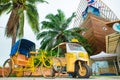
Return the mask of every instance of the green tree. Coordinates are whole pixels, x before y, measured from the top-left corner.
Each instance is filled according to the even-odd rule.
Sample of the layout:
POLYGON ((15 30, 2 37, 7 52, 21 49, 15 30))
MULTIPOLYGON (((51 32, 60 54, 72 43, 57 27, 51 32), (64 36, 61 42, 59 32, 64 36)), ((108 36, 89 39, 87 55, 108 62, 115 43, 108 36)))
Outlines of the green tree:
POLYGON ((79 32, 85 30, 85 29, 79 27, 69 28, 69 26, 72 20, 75 16, 75 13, 72 14, 72 16, 66 19, 65 15, 64 14, 61 10, 57 10, 58 12, 58 13, 54 15, 55 14, 49 14, 45 17, 47 20, 42 22, 41 30, 43 30, 38 34, 37 35, 37 39, 40 40, 41 40, 40 45, 41 45, 40 48, 43 49, 47 50, 51 50, 51 48, 56 46, 57 45, 62 42, 68 42, 73 38, 75 38, 80 40, 84 40, 86 39, 82 36, 81 36, 79 32))
POLYGON ((0 0, 0 15, 1 15, 5 12, 10 13, 10 16, 7 23, 6 27, 5 34, 7 37, 12 37, 12 45, 15 43, 17 35, 19 38, 22 37, 24 34, 24 25, 25 15, 27 16, 28 22, 29 23, 31 28, 34 33, 40 32, 39 31, 39 26, 38 28, 39 24, 38 20, 39 22, 39 17, 36 6, 36 2, 41 2, 39 3, 47 2, 44 0, 0 0))

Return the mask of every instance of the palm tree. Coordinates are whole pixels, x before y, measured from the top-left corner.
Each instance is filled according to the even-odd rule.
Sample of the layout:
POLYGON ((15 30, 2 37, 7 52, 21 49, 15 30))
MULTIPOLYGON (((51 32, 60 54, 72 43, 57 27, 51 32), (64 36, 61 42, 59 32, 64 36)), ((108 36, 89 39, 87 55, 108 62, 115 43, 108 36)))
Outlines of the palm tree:
POLYGON ((36 4, 34 3, 38 2, 42 3, 47 1, 41 0, 0 0, 0 15, 4 13, 5 12, 9 13, 11 12, 10 16, 8 20, 5 32, 5 35, 8 37, 12 37, 12 45, 15 43, 17 35, 19 38, 22 37, 24 34, 24 22, 25 12, 28 19, 28 23, 29 23, 31 28, 34 33, 40 32, 39 31, 39 24, 38 19, 39 21, 39 16, 37 11, 36 4))
POLYGON ((80 31, 78 32, 85 30, 85 29, 78 27, 70 28, 69 30, 69 26, 72 20, 75 16, 75 13, 71 14, 73 15, 67 19, 66 18, 64 14, 61 10, 57 10, 58 12, 59 13, 55 15, 53 14, 49 14, 45 17, 47 20, 42 22, 41 30, 44 30, 42 31, 38 34, 37 33, 37 37, 35 37, 39 40, 41 40, 40 45, 41 45, 40 48, 43 49, 47 50, 51 50, 51 48, 57 45, 62 42, 68 42, 73 38, 75 38, 84 41, 82 40, 86 40, 85 38, 80 35, 81 34, 77 32, 80 31))

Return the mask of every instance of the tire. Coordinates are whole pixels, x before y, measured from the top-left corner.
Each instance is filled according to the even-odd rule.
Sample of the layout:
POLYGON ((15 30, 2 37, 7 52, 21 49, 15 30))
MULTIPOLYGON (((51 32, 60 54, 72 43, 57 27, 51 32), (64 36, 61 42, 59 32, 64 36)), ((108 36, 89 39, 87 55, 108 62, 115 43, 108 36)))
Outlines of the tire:
POLYGON ((78 62, 76 62, 74 66, 75 66, 74 72, 69 74, 72 74, 72 77, 75 78, 77 77, 77 75, 79 67, 78 62))
POLYGON ((52 77, 58 77, 60 74, 62 70, 62 63, 59 58, 54 57, 53 60, 54 63, 53 64, 52 73, 52 77))
MULTIPOLYGON (((50 58, 51 61, 46 61, 50 63, 48 63, 49 65, 48 66, 44 65, 44 63, 41 64, 41 72, 43 76, 43 77, 47 78, 51 78, 49 77, 53 78, 59 76, 59 75, 61 71, 62 67, 61 61, 57 58, 50 58), (58 63, 59 66, 57 66, 58 63)), ((49 59, 48 58, 48 60, 49 60, 49 59)))
POLYGON ((12 60, 11 59, 7 59, 3 65, 3 69, 2 72, 3 77, 9 77, 11 75, 12 71, 12 60))
POLYGON ((77 72, 78 79, 79 78, 89 78, 91 74, 91 70, 89 66, 88 65, 83 63, 82 66, 83 71, 80 71, 80 69, 79 65, 76 66, 77 72))

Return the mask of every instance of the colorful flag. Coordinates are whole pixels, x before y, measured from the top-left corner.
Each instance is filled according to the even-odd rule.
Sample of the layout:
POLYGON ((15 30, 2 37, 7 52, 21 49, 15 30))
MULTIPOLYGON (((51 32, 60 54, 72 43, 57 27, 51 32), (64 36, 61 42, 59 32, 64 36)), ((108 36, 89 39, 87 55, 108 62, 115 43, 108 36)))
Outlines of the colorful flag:
POLYGON ((96 2, 97 1, 91 0, 87 0, 88 4, 88 6, 94 5, 96 2))

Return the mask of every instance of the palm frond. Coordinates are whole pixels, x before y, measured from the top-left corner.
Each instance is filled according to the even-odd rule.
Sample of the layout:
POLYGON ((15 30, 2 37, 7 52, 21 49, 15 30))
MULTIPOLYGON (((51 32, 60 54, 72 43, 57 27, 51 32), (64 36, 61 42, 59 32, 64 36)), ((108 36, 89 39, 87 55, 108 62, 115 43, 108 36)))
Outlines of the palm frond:
POLYGON ((4 13, 5 12, 9 11, 11 8, 11 3, 6 3, 8 4, 0 5, 0 15, 4 13))
POLYGON ((50 37, 54 38, 53 37, 58 34, 57 33, 56 31, 52 31, 48 30, 50 31, 45 31, 38 33, 36 39, 38 40, 45 37, 45 36, 50 37))
POLYGON ((27 4, 26 8, 27 12, 25 13, 27 13, 28 21, 30 25, 30 26, 34 33, 40 32, 39 31, 39 27, 38 29, 39 25, 39 21, 38 23, 39 18, 38 11, 37 13, 37 9, 34 5, 28 4, 27 4))
POLYGON ((41 22, 42 24, 41 29, 49 29, 54 28, 52 23, 51 23, 47 21, 43 21, 41 22))
POLYGON ((47 3, 49 3, 45 0, 35 0, 38 2, 45 3, 43 2, 47 3))
POLYGON ((48 28, 50 27, 51 29, 51 25, 53 29, 58 30, 62 30, 62 25, 63 25, 65 21, 65 17, 64 13, 60 10, 58 8, 58 14, 54 15, 55 14, 49 14, 44 18, 48 19, 47 24, 49 23, 49 27, 48 28))
POLYGON ((59 19, 57 19, 56 15, 52 14, 48 14, 45 18, 49 21, 48 22, 52 24, 53 22, 54 24, 55 25, 51 25, 55 28, 56 27, 59 19))
POLYGON ((46 32, 41 32, 41 34, 37 35, 38 38, 38 35, 40 39, 41 39, 41 44, 40 42, 41 46, 47 45, 45 46, 47 47, 43 47, 48 50, 49 49, 51 49, 54 45, 56 41, 55 42, 55 38, 57 34, 57 32, 53 31, 44 31, 46 32), (47 43, 46 44, 46 42, 47 42, 47 43), (40 37, 41 37, 41 38, 40 38, 40 37))
POLYGON ((41 44, 40 49, 45 49, 47 44, 48 44, 49 39, 48 41, 47 39, 46 41, 43 42, 44 41, 41 41, 42 43, 41 42, 40 46, 41 44))
POLYGON ((52 46, 53 40, 53 38, 49 36, 47 36, 43 38, 41 42, 41 47, 39 48, 42 48, 43 50, 43 48, 47 50, 49 46, 52 46))
POLYGON ((72 16, 67 19, 67 23, 70 23, 72 19, 76 16, 75 13, 76 12, 72 13, 72 16))
POLYGON ((65 14, 63 13, 64 12, 59 9, 57 10, 58 12, 57 16, 61 18, 59 18, 61 22, 63 20, 65 19, 65 14))
POLYGON ((71 31, 65 31, 63 32, 66 40, 66 42, 70 42, 73 37, 74 39, 74 37, 71 33, 71 31))
POLYGON ((56 16, 57 23, 60 27, 61 28, 62 28, 64 23, 65 23, 66 20, 65 15, 60 9, 56 10, 58 11, 58 15, 57 13, 56 16))
POLYGON ((43 0, 28 0, 26 1, 33 4, 38 2, 42 3, 46 2, 44 3, 49 3, 47 1, 43 0))
POLYGON ((75 16, 76 16, 74 12, 71 17, 69 17, 63 25, 64 30, 65 29, 69 27, 70 23, 75 16))
POLYGON ((10 2, 10 0, 0 0, 0 4, 5 4, 10 2))
POLYGON ((44 29, 57 31, 61 30, 58 25, 57 22, 52 22, 44 21, 40 23, 42 24, 41 29, 44 29))
POLYGON ((21 8, 19 11, 19 26, 18 33, 17 34, 19 38, 22 37, 23 37, 24 31, 24 10, 21 8))
POLYGON ((54 20, 55 15, 50 13, 51 14, 48 14, 45 18, 49 20, 54 21, 55 19, 54 20))
POLYGON ((37 41, 38 40, 44 37, 48 32, 49 31, 43 31, 45 32, 38 33, 36 37, 37 41))
POLYGON ((86 31, 88 29, 79 27, 75 27, 67 30, 70 30, 68 31, 77 32, 86 31))

